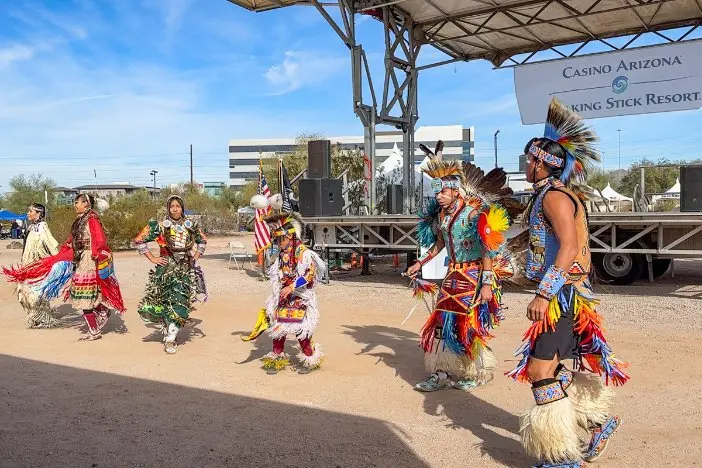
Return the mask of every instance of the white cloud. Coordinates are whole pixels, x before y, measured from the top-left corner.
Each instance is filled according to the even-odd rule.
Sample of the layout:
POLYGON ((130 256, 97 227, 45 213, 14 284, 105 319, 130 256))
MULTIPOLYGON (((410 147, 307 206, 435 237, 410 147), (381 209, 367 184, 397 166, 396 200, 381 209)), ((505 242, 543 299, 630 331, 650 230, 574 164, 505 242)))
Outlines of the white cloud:
POLYGON ((144 0, 144 5, 150 8, 160 11, 164 23, 168 34, 173 34, 178 31, 182 23, 184 17, 188 10, 196 0, 144 0))
POLYGON ((10 16, 33 29, 41 31, 51 28, 60 32, 67 33, 71 39, 84 40, 88 38, 88 33, 86 27, 90 22, 87 18, 83 18, 79 21, 74 17, 60 15, 36 5, 28 4, 23 10, 15 9, 8 12, 10 16))
POLYGON ((325 81, 341 71, 343 67, 348 65, 348 59, 330 56, 324 54, 302 51, 286 51, 282 62, 269 68, 264 75, 272 89, 271 95, 280 95, 292 92, 304 87, 321 83, 325 81))
MULTIPOLYGON (((60 48, 31 60, 17 60, 32 55, 21 46, 12 53, 1 54, 7 63, 0 77, 0 163, 4 166, 0 184, 5 187, 9 178, 19 173, 40 172, 55 179, 61 185, 73 186, 92 182, 95 167, 100 181, 128 180, 140 184, 149 183, 149 169, 159 169, 159 182, 177 182, 189 178, 187 155, 188 145, 193 144, 196 152, 215 152, 219 154, 196 156, 196 176, 223 181, 228 179, 227 142, 230 138, 289 136, 312 126, 304 109, 277 110, 241 105, 230 108, 213 107, 209 99, 213 80, 221 82, 225 69, 197 69, 189 71, 134 61, 127 65, 106 61, 98 63, 76 59, 68 48, 60 48), (145 155, 139 159, 123 155, 145 155)), ((229 78, 243 80, 241 68, 229 70, 229 78)))
POLYGON ((0 48, 0 67, 8 65, 14 62, 28 60, 34 56, 35 52, 35 48, 26 45, 16 44, 11 45, 0 48))

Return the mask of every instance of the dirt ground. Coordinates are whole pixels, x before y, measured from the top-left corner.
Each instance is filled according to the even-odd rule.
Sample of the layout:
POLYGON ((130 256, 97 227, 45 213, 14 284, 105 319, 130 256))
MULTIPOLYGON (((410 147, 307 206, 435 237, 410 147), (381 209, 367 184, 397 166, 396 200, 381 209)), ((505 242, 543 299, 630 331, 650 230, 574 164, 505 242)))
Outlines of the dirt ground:
MULTIPOLYGON (((180 332, 178 353, 165 355, 158 330, 142 322, 135 312, 151 264, 133 252, 116 253, 116 269, 128 310, 124 316, 112 319, 101 341, 78 342, 81 319, 68 305, 57 304, 65 327, 51 330, 25 330, 22 310, 9 283, 0 283, 0 467, 108 467, 137 466, 198 467, 213 466, 272 467, 458 467, 529 466, 518 440, 518 414, 533 403, 528 385, 515 383, 500 374, 515 365, 514 353, 528 324, 525 314, 530 292, 506 291, 507 319, 492 342, 501 370, 490 385, 470 393, 452 389, 426 394, 412 390, 414 383, 425 378, 417 337, 427 313, 419 309, 404 325, 400 324, 414 303, 406 281, 383 264, 374 265, 375 275, 361 278, 357 272, 332 276, 331 284, 318 286, 321 320, 316 339, 328 355, 323 369, 304 376, 288 370, 271 377, 261 370, 259 360, 272 346, 265 334, 253 343, 242 342, 240 336, 249 332, 269 289, 253 270, 228 270, 227 239, 212 239, 202 264, 208 279, 210 298, 195 311, 193 324, 180 332)), ((667 276, 652 286, 647 282, 620 288, 601 286, 598 290, 610 344, 620 357, 630 362, 631 381, 618 391, 617 410, 624 422, 605 455, 591 467, 645 467, 702 465, 702 314, 702 262, 679 261, 674 279, 667 276)), ((18 262, 20 251, 7 249, 0 242, 0 265, 18 262)), ((295 343, 289 342, 287 351, 297 353, 295 343)))

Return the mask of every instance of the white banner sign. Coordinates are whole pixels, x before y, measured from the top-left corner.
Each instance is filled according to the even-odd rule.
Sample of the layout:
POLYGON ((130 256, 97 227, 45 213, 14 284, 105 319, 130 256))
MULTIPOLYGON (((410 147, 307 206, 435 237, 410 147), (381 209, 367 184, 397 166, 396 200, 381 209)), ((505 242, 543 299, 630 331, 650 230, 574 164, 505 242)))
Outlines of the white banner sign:
POLYGON ((543 123, 546 117, 548 105, 552 97, 556 97, 586 118, 593 118, 694 109, 702 107, 702 40, 693 41, 545 62, 516 67, 514 74, 516 94, 523 124, 543 123))

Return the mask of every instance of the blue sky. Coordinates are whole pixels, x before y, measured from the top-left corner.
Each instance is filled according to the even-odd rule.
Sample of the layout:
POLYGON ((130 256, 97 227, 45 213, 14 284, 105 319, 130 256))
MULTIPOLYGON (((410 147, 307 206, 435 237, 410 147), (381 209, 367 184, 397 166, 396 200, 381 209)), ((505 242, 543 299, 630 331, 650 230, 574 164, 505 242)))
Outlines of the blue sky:
MULTIPOLYGON (((197 181, 226 181, 228 172, 227 145, 229 138, 256 138, 293 137, 304 131, 331 136, 361 134, 363 129, 352 111, 349 52, 313 7, 304 6, 254 14, 223 0, 89 0, 35 1, 16 0, 0 9, 0 192, 8 191, 8 180, 15 174, 38 172, 53 178, 60 185, 72 186, 95 183, 121 182, 151 184, 150 170, 158 169, 158 184, 188 180, 188 145, 193 144, 197 181)), ((489 62, 457 63, 421 72, 419 83, 419 125, 475 125, 477 164, 489 167, 493 160, 493 132, 499 128, 499 158, 508 170, 516 170, 516 156, 529 138, 542 132, 540 126, 521 126, 513 85, 512 70, 493 70, 489 62)), ((641 157, 702 158, 702 111, 683 112, 592 120, 599 134, 607 168, 618 167, 617 129, 621 129, 621 151, 623 167, 641 157)), ((377 86, 382 83, 382 25, 364 16, 359 19, 359 39, 367 50, 377 86)), ((441 60, 441 54, 428 47, 420 54, 420 62, 441 60)))

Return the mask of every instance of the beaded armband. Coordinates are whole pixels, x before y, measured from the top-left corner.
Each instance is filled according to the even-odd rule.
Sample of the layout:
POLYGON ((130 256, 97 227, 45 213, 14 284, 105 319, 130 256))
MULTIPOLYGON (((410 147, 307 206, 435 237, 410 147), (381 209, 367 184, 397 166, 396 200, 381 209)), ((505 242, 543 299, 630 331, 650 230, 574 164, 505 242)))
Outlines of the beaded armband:
POLYGON ((419 263, 423 266, 434 258, 434 256, 428 251, 424 256, 419 259, 419 263))
POLYGON ((495 278, 494 272, 492 271, 483 271, 481 275, 481 279, 482 285, 492 285, 493 282, 495 278))
POLYGON ((537 291, 537 295, 549 300, 550 300, 558 293, 568 280, 568 274, 565 270, 554 265, 551 265, 547 271, 538 286, 537 291))

